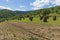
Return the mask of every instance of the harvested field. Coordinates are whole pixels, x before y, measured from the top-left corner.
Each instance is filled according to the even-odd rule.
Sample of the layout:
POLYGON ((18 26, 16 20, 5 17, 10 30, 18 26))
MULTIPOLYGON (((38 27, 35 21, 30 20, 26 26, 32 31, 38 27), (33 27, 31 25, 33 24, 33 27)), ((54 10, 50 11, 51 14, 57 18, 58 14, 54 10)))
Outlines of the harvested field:
POLYGON ((38 24, 34 23, 22 22, 4 22, 0 23, 0 40, 60 40, 60 25, 56 25, 46 24, 38 24))

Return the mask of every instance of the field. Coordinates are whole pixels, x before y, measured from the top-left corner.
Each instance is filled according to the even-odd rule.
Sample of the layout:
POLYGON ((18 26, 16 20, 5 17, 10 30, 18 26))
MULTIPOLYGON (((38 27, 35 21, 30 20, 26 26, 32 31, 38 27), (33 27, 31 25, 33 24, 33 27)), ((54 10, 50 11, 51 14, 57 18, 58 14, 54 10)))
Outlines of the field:
POLYGON ((40 20, 40 17, 34 17, 32 22, 31 20, 30 22, 29 18, 22 19, 21 21, 19 20, 8 20, 11 22, 28 22, 41 24, 49 24, 56 25, 60 25, 60 17, 58 16, 57 15, 57 20, 55 21, 54 22, 53 17, 50 17, 48 20, 48 22, 43 22, 43 20, 40 20))
POLYGON ((0 40, 60 40, 60 5, 57 3, 60 3, 56 0, 55 1, 53 0, 45 0, 47 1, 41 0, 29 0, 31 1, 27 0, 19 0, 21 1, 17 0, 19 1, 15 0, 10 0, 12 1, 8 0, 5 0, 7 1, 3 0, 1 1, 0 2, 1 2, 0 5, 0 40))
POLYGON ((59 20, 60 16, 59 18, 58 16, 56 21, 53 21, 52 17, 49 18, 47 23, 45 23, 41 20, 39 20, 39 17, 36 17, 32 20, 34 21, 29 21, 28 17, 27 19, 26 17, 23 21, 23 18, 20 22, 20 20, 11 20, 3 22, 0 23, 0 40, 60 40, 60 18, 59 20))

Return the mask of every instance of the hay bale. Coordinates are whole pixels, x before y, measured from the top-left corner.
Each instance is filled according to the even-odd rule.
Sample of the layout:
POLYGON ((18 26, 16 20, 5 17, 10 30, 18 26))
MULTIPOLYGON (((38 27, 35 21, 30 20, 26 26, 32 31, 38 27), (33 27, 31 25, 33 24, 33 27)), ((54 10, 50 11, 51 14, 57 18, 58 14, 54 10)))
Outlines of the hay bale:
POLYGON ((47 22, 47 16, 44 16, 43 18, 43 22, 47 22))
POLYGON ((31 15, 29 18, 30 21, 33 21, 33 17, 31 15))
POLYGON ((53 20, 56 21, 56 16, 53 16, 53 20))
POLYGON ((43 16, 40 16, 40 20, 44 19, 43 18, 43 16))

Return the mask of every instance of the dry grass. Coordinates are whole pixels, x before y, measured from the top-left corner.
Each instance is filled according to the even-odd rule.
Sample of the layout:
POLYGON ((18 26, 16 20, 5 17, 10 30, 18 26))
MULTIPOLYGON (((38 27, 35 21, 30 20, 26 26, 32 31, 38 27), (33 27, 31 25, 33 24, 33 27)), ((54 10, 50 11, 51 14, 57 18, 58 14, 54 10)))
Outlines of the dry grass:
POLYGON ((60 40, 60 25, 51 25, 51 24, 35 24, 35 23, 27 23, 27 22, 2 22, 2 23, 0 23, 0 40, 47 40, 46 38, 48 38, 48 40, 50 39, 50 40, 60 40), (38 35, 43 35, 39 37, 38 35), (31 31, 32 33, 28 32, 31 31), (37 36, 36 34, 38 34, 37 36), (42 37, 43 36, 43 37, 42 37), (44 38, 45 37, 45 38, 44 38))

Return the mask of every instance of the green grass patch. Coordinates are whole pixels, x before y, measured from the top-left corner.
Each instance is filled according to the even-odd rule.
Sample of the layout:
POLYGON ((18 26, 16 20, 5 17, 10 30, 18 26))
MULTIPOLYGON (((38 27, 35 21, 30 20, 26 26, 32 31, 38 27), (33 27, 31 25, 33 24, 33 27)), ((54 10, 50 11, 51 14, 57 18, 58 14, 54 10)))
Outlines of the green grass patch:
POLYGON ((42 24, 49 24, 56 25, 60 25, 60 16, 59 18, 58 16, 56 21, 53 21, 53 17, 50 17, 48 20, 48 22, 43 22, 43 20, 40 20, 39 17, 35 17, 34 19, 33 17, 33 21, 30 21, 29 18, 22 19, 21 21, 16 19, 17 20, 8 20, 11 22, 29 22, 42 24))

